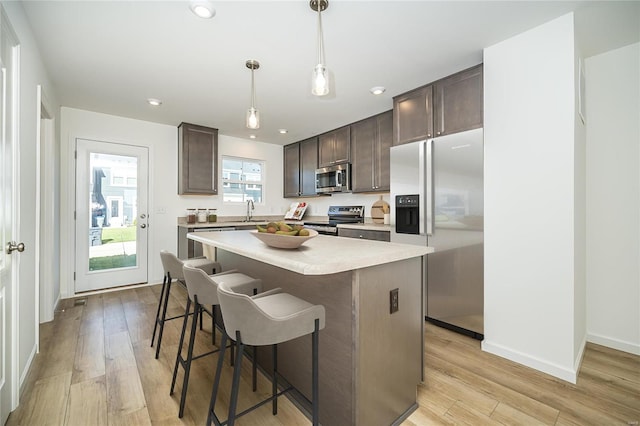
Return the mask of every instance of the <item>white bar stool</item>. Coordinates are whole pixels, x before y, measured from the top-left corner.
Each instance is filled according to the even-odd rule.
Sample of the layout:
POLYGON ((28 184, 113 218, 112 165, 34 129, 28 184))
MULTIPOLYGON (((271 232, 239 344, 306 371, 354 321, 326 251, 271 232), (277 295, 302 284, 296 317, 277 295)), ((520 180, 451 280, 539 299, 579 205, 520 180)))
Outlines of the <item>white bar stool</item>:
POLYGON ((217 262, 212 261, 206 258, 194 258, 183 261, 173 254, 165 250, 161 250, 160 255, 164 271, 163 284, 159 300, 152 338, 151 347, 153 347, 157 330, 159 324, 159 330, 155 358, 158 359, 163 334, 165 321, 167 321, 183 317, 182 315, 166 318, 166 314, 170 293, 171 285, 174 278, 185 286, 183 272, 182 268, 185 264, 203 270, 208 274, 212 274, 222 271, 221 265, 217 262))
MULTIPOLYGON (((188 293, 187 302, 173 375, 170 393, 171 396, 174 391, 179 366, 183 366, 184 374, 180 401, 179 418, 183 417, 191 365, 192 361, 220 351, 217 349, 195 356, 193 354, 198 318, 202 313, 203 305, 214 307, 219 304, 217 292, 218 285, 216 281, 222 278, 235 292, 250 295, 254 295, 262 290, 262 283, 260 279, 255 279, 239 272, 229 271, 213 275, 209 275, 201 269, 185 264, 183 268, 183 274, 188 293), (182 357, 182 349, 192 301, 194 305, 194 309, 186 359, 182 357)), ((254 376, 254 391, 256 385, 254 376)), ((254 369, 255 365, 255 352, 254 354, 254 369)), ((215 330, 215 320, 213 326, 215 330)))
POLYGON ((267 291, 251 297, 244 294, 236 293, 226 281, 224 275, 218 278, 218 298, 225 325, 217 366, 209 409, 207 425, 213 421, 216 426, 226 425, 233 426, 237 418, 272 400, 272 413, 277 415, 277 397, 292 389, 288 388, 278 393, 277 388, 277 344, 291 340, 308 334, 312 334, 312 425, 317 426, 319 422, 318 346, 319 340, 319 331, 325 327, 325 310, 323 305, 313 305, 301 299, 277 289, 267 291), (273 360, 272 396, 238 414, 236 410, 240 380, 242 354, 244 345, 263 346, 272 344, 273 360), (214 411, 220 380, 227 337, 235 340, 238 347, 234 368, 228 418, 225 422, 221 423, 214 411))

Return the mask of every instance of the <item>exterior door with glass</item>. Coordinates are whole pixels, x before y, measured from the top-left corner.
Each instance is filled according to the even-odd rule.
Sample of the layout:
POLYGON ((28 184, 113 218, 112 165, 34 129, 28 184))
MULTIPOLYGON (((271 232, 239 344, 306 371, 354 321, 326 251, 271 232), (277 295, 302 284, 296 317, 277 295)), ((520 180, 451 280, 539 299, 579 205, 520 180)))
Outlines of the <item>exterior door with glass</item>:
POLYGON ((77 157, 76 166, 76 233, 75 292, 82 292, 147 282, 147 236, 148 218, 147 210, 148 180, 148 148, 130 145, 81 139, 76 140, 77 157))

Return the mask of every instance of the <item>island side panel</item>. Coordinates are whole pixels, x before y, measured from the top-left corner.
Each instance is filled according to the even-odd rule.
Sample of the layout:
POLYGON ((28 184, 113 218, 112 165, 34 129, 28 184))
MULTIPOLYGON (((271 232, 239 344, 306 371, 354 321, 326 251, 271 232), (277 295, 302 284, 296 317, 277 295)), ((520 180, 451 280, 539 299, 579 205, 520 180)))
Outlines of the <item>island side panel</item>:
MULTIPOLYGON (((314 304, 321 304, 326 308, 326 327, 320 331, 319 358, 320 394, 320 422, 324 425, 355 425, 354 399, 353 338, 354 321, 353 316, 352 289, 353 272, 314 276, 302 275, 217 248, 218 260, 225 270, 236 269, 250 276, 262 279, 264 290, 280 287, 283 291, 294 295, 314 304)), ((304 336, 295 340, 278 345, 278 367, 280 373, 309 399, 311 398, 311 336, 304 336)), ((271 370, 271 348, 260 348, 259 363, 268 374, 271 370)))
POLYGON ((354 286, 357 296, 356 352, 357 356, 356 373, 356 425, 389 425, 417 408, 416 398, 418 385, 421 381, 423 352, 422 339, 424 320, 422 305, 422 258, 418 257, 373 267, 356 270, 354 286), (390 313, 390 290, 398 288, 399 308, 397 312, 390 313))

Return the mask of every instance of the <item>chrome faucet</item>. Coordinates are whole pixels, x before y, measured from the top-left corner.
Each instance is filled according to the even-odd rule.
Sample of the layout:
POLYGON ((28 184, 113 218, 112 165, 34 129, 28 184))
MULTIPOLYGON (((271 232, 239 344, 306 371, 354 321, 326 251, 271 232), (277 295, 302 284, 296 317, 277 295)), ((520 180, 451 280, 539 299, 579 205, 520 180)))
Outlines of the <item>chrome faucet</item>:
POLYGON ((249 199, 248 201, 247 199, 247 212, 245 221, 251 221, 252 217, 252 212, 255 208, 253 200, 249 199))

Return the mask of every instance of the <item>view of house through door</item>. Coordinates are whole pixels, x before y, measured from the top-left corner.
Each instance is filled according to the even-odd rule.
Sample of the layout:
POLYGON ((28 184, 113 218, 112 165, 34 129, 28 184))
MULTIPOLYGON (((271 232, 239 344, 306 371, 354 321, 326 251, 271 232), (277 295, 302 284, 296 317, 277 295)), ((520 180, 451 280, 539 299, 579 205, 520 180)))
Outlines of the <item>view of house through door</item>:
POLYGON ((81 139, 77 139, 76 182, 76 233, 75 292, 81 292, 147 282, 147 237, 148 149, 144 147, 122 144, 81 139))
POLYGON ((3 9, 0 5, 0 170, 0 313, 0 424, 4 425, 11 411, 18 403, 18 343, 19 339, 17 310, 18 306, 18 257, 20 252, 24 250, 24 245, 13 240, 17 237, 17 199, 19 188, 16 135, 17 111, 18 63, 17 58, 18 42, 3 9))

